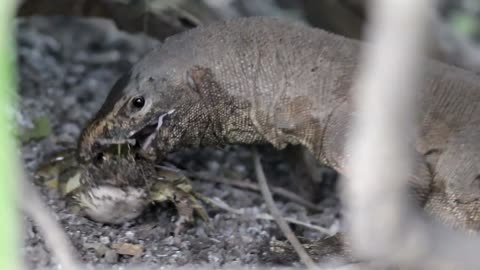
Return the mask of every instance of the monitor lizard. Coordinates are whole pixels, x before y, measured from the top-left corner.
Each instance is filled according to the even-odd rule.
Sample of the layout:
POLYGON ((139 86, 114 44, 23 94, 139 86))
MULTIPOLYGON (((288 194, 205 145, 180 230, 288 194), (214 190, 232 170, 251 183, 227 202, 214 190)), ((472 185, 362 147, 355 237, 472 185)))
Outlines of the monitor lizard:
MULTIPOLYGON (((78 142, 78 156, 81 161, 88 161, 98 155, 109 141, 135 141, 137 146, 146 153, 154 153, 159 157, 171 152, 186 148, 232 144, 270 144, 279 149, 292 145, 303 145, 320 161, 341 173, 345 171, 347 153, 343 149, 349 133, 349 126, 354 112, 350 95, 363 43, 304 25, 268 18, 240 18, 193 29, 168 38, 162 45, 148 54, 116 82, 99 111, 83 130, 78 142)), ((480 147, 480 80, 474 73, 433 60, 428 60, 422 89, 418 92, 419 110, 419 124, 416 145, 416 168, 410 179, 413 197, 428 215, 453 227, 473 232, 480 230, 480 147)))

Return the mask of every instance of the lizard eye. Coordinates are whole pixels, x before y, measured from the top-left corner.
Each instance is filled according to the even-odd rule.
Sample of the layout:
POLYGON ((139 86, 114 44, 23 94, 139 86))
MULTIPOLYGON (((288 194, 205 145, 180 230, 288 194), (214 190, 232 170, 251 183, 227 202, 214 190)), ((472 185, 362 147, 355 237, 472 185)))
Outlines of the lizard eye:
POLYGON ((132 101, 132 105, 136 108, 141 109, 145 104, 145 100, 143 96, 138 96, 140 97, 135 97, 132 101))

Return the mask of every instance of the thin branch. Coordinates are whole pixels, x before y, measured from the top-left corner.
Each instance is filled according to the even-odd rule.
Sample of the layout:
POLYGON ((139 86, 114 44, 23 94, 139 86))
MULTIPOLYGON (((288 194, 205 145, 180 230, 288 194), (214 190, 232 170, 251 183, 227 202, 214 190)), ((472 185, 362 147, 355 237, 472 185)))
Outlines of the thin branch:
POLYGON ((426 26, 426 16, 429 6, 429 1, 419 1, 411 0, 391 1, 373 0, 371 27, 367 29, 367 37, 372 43, 365 47, 360 72, 355 90, 353 94, 357 112, 353 127, 352 138, 347 152, 351 152, 346 201, 350 213, 352 245, 361 257, 370 259, 393 256, 400 242, 405 243, 404 224, 407 213, 406 204, 407 180, 412 170, 411 162, 412 150, 409 146, 414 134, 415 93, 418 88, 421 75, 420 67, 424 65, 422 52, 425 46, 426 26))
MULTIPOLYGON (((216 176, 207 172, 195 172, 181 171, 188 177, 195 178, 201 180, 224 184, 240 188, 261 192, 261 190, 258 184, 250 182, 246 179, 232 179, 220 176, 216 176)), ((308 209, 318 211, 323 211, 323 208, 312 203, 300 197, 294 193, 290 191, 280 187, 272 187, 271 190, 274 195, 277 195, 307 208, 308 209)))
MULTIPOLYGON (((210 198, 203 196, 202 199, 213 206, 236 215, 244 216, 247 214, 244 209, 240 209, 234 208, 230 206, 219 198, 210 198)), ((331 230, 320 226, 305 222, 299 220, 291 217, 285 217, 284 219, 289 223, 294 224, 308 228, 328 235, 328 236, 332 236, 336 233, 331 230)), ((252 219, 265 220, 274 221, 273 216, 265 213, 260 213, 252 215, 252 219)))
POLYGON ((84 269, 74 255, 76 253, 68 238, 62 229, 41 199, 40 195, 31 184, 25 178, 23 174, 21 178, 22 186, 22 198, 20 205, 27 215, 31 217, 38 226, 44 237, 45 241, 62 267, 62 269, 69 270, 77 270, 84 269))
POLYGON ((257 179, 259 183, 261 190, 263 196, 266 203, 267 207, 271 213, 276 222, 285 236, 291 244, 297 253, 301 260, 309 270, 316 269, 315 263, 305 250, 285 220, 282 216, 279 210, 276 206, 271 193, 268 186, 267 182, 260 160, 258 153, 255 150, 254 155, 254 162, 257 179))
POLYGON ((424 54, 426 42, 428 14, 433 11, 431 1, 402 0, 394 1, 375 0, 373 4, 373 14, 370 27, 367 33, 372 43, 365 48, 356 87, 355 98, 356 112, 351 141, 347 150, 351 156, 347 170, 346 192, 344 197, 348 211, 346 216, 350 224, 349 235, 353 249, 360 258, 381 260, 398 265, 428 268, 448 267, 465 269, 476 269, 480 264, 478 253, 480 246, 480 238, 453 230, 414 211, 407 202, 407 181, 412 171, 412 140, 415 135, 414 121, 416 110, 416 99, 426 58, 424 54))

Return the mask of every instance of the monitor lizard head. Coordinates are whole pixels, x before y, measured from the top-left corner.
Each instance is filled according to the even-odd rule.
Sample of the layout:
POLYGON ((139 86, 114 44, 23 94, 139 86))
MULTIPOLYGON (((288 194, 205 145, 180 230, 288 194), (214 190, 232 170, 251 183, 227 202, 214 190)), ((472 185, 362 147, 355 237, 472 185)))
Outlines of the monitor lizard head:
POLYGON ((129 144, 138 149, 148 150, 156 134, 163 124, 164 121, 176 111, 167 104, 176 105, 169 98, 165 98, 160 89, 168 89, 170 87, 165 79, 157 82, 155 76, 145 76, 137 70, 133 69, 117 80, 108 95, 101 108, 83 130, 79 140, 78 149, 78 156, 80 161, 87 161, 102 154, 101 152, 113 144, 129 144))
POLYGON ((172 150, 176 150, 181 143, 196 145, 196 139, 203 136, 198 134, 208 129, 208 125, 205 112, 210 105, 202 104, 203 96, 199 89, 206 89, 205 84, 209 82, 210 78, 207 73, 211 75, 210 69, 193 65, 185 59, 160 50, 150 54, 138 63, 115 83, 99 111, 85 127, 79 139, 77 151, 78 159, 84 163, 100 157, 105 149, 114 144, 130 144, 134 149, 150 158, 159 158, 172 150))
POLYGON ((78 159, 82 162, 94 159, 104 150, 104 146, 128 143, 134 145, 149 157, 160 158, 170 152, 185 148, 212 145, 220 145, 232 141, 241 143, 246 142, 251 143, 259 138, 249 134, 256 131, 251 127, 248 111, 250 97, 235 89, 243 82, 243 77, 235 77, 236 69, 231 67, 235 62, 237 51, 235 46, 227 46, 224 51, 219 51, 215 40, 208 37, 216 29, 223 29, 221 24, 216 28, 196 28, 171 37, 155 50, 147 54, 127 73, 115 83, 100 110, 86 126, 79 139, 78 148, 78 159), (229 130, 235 135, 233 140, 227 140, 229 130))

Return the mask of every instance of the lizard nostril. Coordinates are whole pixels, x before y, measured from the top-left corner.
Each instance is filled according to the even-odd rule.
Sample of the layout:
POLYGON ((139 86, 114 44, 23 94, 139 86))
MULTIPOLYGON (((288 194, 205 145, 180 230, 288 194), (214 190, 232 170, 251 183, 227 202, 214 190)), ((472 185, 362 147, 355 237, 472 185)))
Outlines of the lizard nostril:
POLYGON ((102 153, 98 153, 95 157, 95 161, 97 164, 101 164, 104 160, 104 154, 102 153))
MULTIPOLYGON (((90 150, 90 157, 92 157, 92 154, 95 154, 100 148, 101 147, 99 143, 98 142, 94 142, 91 146, 89 150, 90 150)), ((103 155, 104 154, 100 153, 94 156, 94 159, 98 161, 101 160, 101 155, 103 155)))

